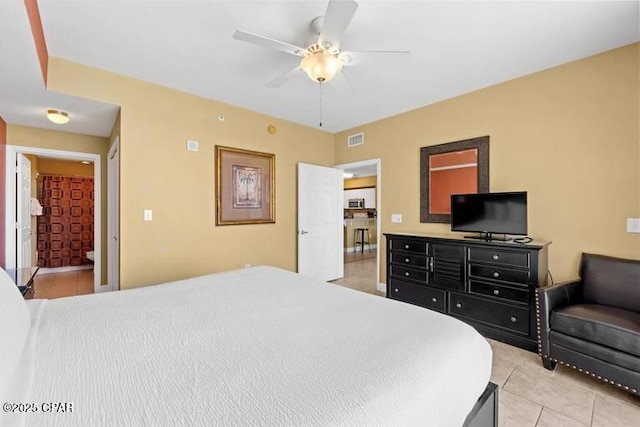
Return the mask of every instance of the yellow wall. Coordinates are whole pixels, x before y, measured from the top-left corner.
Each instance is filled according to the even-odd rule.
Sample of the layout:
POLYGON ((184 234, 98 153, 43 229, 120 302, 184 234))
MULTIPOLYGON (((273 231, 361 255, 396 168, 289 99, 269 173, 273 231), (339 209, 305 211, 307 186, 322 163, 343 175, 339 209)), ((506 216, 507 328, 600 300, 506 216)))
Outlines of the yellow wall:
MULTIPOLYGON (((12 124, 8 124, 7 135, 9 145, 30 147, 96 154, 101 155, 101 171, 102 181, 101 186, 102 220, 101 224, 102 234, 101 238, 102 240, 101 248, 102 254, 102 284, 107 283, 106 269, 107 263, 106 236, 106 227, 107 223, 105 206, 106 206, 107 185, 106 178, 106 155, 108 151, 108 138, 58 131, 36 128, 12 124)), ((44 159, 40 159, 38 166, 42 174, 42 163, 44 159)), ((78 164, 87 168, 91 168, 91 166, 81 165, 78 161, 78 164)))
POLYGON ((367 188, 376 187, 377 181, 377 176, 369 176, 367 177, 361 177, 345 179, 344 182, 344 189, 352 189, 367 188))
POLYGON ((267 264, 291 270, 296 269, 296 163, 303 162, 325 165, 334 165, 334 135, 186 93, 52 57, 49 62, 48 89, 55 91, 120 105, 121 171, 121 209, 120 224, 121 288, 129 288, 237 268, 246 263, 254 265, 267 264), (276 154, 276 224, 215 226, 215 188, 214 145, 222 145, 276 154), (200 152, 186 152, 187 139, 200 141, 200 152), (153 222, 143 222, 143 209, 153 209, 153 222), (274 124, 278 130, 274 136, 267 132, 268 124, 274 124), (219 114, 225 114, 224 122, 217 119, 219 114))
POLYGON ((39 161, 39 171, 40 175, 52 175, 69 176, 90 177, 94 177, 94 168, 93 164, 84 164, 79 161, 73 161, 45 158, 41 158, 39 161))
MULTIPOLYGON (((382 232, 449 232, 449 225, 419 223, 419 160, 420 147, 490 134, 490 191, 526 190, 529 194, 529 234, 537 239, 554 241, 550 247, 550 267, 556 282, 576 277, 579 258, 581 251, 640 259, 640 234, 626 233, 626 217, 640 217, 640 43, 625 47, 520 78, 336 134, 336 163, 340 164, 381 157, 382 167, 382 232), (365 131, 367 144, 346 148, 347 135, 365 131), (403 224, 391 224, 391 213, 403 213, 403 224)), ((383 262, 381 276, 384 282, 385 273, 383 262)))

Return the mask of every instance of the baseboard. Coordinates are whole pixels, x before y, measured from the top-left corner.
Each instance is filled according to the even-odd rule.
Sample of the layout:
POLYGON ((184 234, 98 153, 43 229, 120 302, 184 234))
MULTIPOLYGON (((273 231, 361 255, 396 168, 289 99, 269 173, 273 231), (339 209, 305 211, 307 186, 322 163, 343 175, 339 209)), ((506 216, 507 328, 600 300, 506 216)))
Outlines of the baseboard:
POLYGON ((96 290, 94 290, 94 293, 98 293, 109 292, 111 291, 109 284, 101 284, 100 288, 96 290))
POLYGON ((38 275, 47 274, 59 273, 77 271, 85 270, 89 270, 93 269, 93 265, 83 265, 81 266, 70 266, 54 268, 40 268, 38 271, 38 275))
MULTIPOLYGON (((361 252, 361 249, 359 245, 356 249, 355 247, 350 247, 344 248, 344 252, 347 253, 361 252)), ((377 249, 378 245, 377 244, 373 244, 370 246, 371 250, 377 249)), ((368 251, 369 245, 365 246, 365 253, 368 252, 368 251)))
POLYGON ((382 283, 378 283, 376 288, 377 288, 378 291, 386 294, 386 284, 382 283))

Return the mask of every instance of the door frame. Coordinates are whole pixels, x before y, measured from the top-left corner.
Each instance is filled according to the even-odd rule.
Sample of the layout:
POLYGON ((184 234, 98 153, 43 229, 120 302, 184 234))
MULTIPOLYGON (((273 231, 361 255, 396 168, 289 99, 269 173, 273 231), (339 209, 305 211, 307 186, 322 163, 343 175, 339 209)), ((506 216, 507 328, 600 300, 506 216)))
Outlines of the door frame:
POLYGON ((119 230, 119 199, 120 193, 119 189, 120 159, 120 148, 119 137, 116 137, 113 142, 109 150, 107 157, 107 225, 107 273, 108 285, 111 291, 116 291, 120 289, 119 272, 119 255, 120 251, 119 242, 120 235, 119 230), (112 238, 115 232, 117 235, 117 240, 112 238), (112 158, 115 158, 115 168, 112 162, 112 158))
POLYGON ((376 265, 376 287, 378 291, 386 293, 386 285, 380 282, 380 271, 381 249, 382 247, 381 242, 382 230, 381 232, 382 192, 381 186, 382 176, 381 158, 372 159, 336 165, 334 167, 342 170, 374 165, 376 166, 376 240, 377 244, 376 265))
POLYGON ((94 267, 94 292, 100 292, 104 290, 101 285, 102 269, 101 237, 102 233, 101 186, 101 155, 96 154, 12 145, 6 145, 6 193, 5 252, 5 262, 6 268, 15 268, 17 260, 16 247, 16 192, 17 178, 16 163, 17 153, 49 157, 63 160, 92 161, 94 166, 94 250, 95 254, 94 267))

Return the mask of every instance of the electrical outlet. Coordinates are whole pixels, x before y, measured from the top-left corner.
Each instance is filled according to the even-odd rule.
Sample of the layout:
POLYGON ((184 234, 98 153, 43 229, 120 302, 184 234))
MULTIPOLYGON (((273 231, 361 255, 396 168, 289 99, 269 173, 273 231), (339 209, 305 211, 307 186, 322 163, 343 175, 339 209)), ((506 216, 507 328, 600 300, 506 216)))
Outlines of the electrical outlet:
POLYGON ((627 232, 630 233, 640 233, 640 218, 627 218, 627 232))
POLYGON ((152 221, 153 216, 152 215, 152 210, 150 209, 145 209, 144 212, 144 221, 152 221))
POLYGON ((391 222, 394 223, 402 223, 402 214, 392 214, 391 217, 391 222))

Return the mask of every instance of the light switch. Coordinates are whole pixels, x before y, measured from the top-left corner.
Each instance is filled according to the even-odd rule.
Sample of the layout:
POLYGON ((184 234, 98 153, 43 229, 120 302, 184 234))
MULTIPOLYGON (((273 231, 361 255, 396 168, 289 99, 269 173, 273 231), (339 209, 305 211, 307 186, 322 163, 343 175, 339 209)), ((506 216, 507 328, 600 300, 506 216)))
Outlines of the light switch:
POLYGON ((150 209, 145 209, 144 212, 144 221, 152 221, 152 210, 150 209))
POLYGON ((627 218, 627 232, 632 233, 640 233, 640 218, 627 218))
POLYGON ((391 217, 391 222, 394 223, 402 223, 402 214, 392 214, 391 217))

